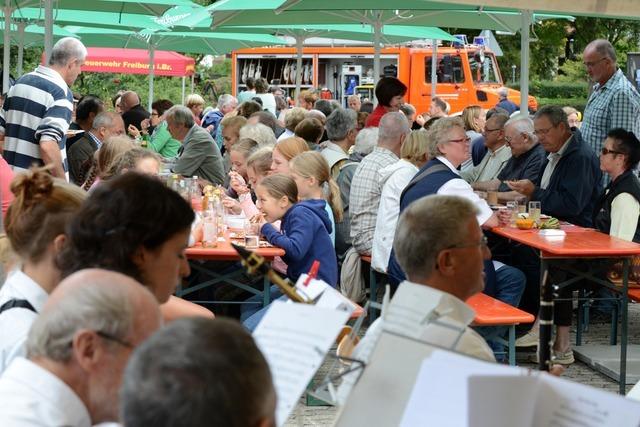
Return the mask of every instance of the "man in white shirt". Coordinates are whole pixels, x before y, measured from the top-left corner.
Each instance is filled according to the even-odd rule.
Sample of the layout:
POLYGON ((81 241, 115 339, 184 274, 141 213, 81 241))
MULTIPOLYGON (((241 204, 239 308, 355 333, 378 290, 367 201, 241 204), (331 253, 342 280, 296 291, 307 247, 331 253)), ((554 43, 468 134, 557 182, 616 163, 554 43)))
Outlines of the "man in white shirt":
POLYGON ((80 271, 68 277, 52 292, 40 315, 31 328, 27 342, 27 358, 16 358, 0 378, 0 425, 16 427, 37 426, 59 426, 88 427, 95 424, 118 420, 118 392, 122 378, 122 373, 132 350, 160 326, 161 318, 156 299, 147 289, 132 279, 119 273, 96 269, 80 271))
POLYGON ((480 163, 476 166, 468 170, 461 172, 461 176, 476 190, 482 188, 482 184, 496 178, 505 166, 511 157, 511 151, 506 143, 504 126, 509 119, 508 115, 500 114, 493 114, 487 121, 483 131, 484 143, 487 148, 487 152, 480 163))
MULTIPOLYGON (((352 357, 367 363, 383 331, 390 331, 448 348, 454 351, 490 361, 495 361, 493 352, 482 337, 468 326, 474 319, 475 313, 464 301, 484 288, 483 261, 492 256, 477 220, 478 210, 473 203, 463 197, 432 195, 417 200, 404 210, 399 219, 394 242, 394 249, 397 260, 409 279, 402 282, 390 303, 383 306, 382 316, 375 321, 355 349, 352 357), (415 318, 420 318, 419 322, 414 322, 415 318), (396 304, 401 299, 403 304, 396 304)), ((347 376, 338 394, 339 401, 344 401, 356 380, 355 376, 347 376)))

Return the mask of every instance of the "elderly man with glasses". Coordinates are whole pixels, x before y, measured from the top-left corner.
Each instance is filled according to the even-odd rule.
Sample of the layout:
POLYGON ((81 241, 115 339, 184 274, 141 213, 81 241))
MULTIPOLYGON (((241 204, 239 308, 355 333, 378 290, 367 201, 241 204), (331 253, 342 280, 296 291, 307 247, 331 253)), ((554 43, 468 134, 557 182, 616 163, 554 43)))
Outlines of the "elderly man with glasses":
POLYGON ((609 131, 615 128, 621 128, 633 132, 636 136, 640 136, 640 95, 616 64, 616 51, 608 40, 598 39, 588 44, 583 53, 583 61, 590 79, 595 83, 584 112, 584 117, 581 128, 584 139, 596 153, 600 152, 609 131))
POLYGON ((477 190, 488 191, 498 191, 498 202, 514 200, 522 195, 510 189, 507 184, 508 181, 522 180, 526 179, 535 182, 539 179, 542 169, 542 165, 546 154, 544 148, 539 144, 534 132, 534 124, 527 114, 518 114, 508 120, 504 125, 504 140, 511 153, 510 157, 495 179, 478 182, 471 185, 477 190))
POLYGON ((482 132, 484 139, 484 144, 488 150, 479 164, 468 170, 463 170, 461 173, 462 178, 470 184, 474 190, 480 190, 485 185, 481 185, 496 178, 511 158, 511 152, 506 144, 504 127, 505 123, 509 120, 509 116, 504 114, 494 114, 488 119, 482 132))
POLYGON ((534 133, 545 150, 549 154, 542 168, 542 174, 536 182, 526 179, 506 183, 509 187, 532 200, 541 202, 542 212, 562 220, 585 227, 591 227, 593 209, 600 192, 599 184, 602 176, 596 154, 583 140, 579 130, 572 132, 569 126, 566 114, 560 106, 545 106, 536 113, 534 120, 534 133))
POLYGON ((118 421, 118 394, 125 366, 133 349, 160 327, 161 319, 158 303, 148 290, 132 279, 119 273, 96 269, 80 271, 63 280, 50 296, 40 315, 31 328, 27 341, 27 358, 16 358, 0 378, 0 426, 63 426, 86 427, 101 423, 118 421))

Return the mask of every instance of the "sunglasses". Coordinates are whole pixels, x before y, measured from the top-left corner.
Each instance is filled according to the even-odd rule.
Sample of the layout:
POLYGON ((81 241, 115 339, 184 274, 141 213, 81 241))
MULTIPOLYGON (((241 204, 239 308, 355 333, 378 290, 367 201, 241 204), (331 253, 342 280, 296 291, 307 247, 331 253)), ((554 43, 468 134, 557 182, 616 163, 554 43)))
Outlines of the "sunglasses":
POLYGON ((610 150, 605 147, 603 147, 601 151, 602 155, 612 154, 614 155, 618 154, 621 155, 626 154, 618 151, 610 150))

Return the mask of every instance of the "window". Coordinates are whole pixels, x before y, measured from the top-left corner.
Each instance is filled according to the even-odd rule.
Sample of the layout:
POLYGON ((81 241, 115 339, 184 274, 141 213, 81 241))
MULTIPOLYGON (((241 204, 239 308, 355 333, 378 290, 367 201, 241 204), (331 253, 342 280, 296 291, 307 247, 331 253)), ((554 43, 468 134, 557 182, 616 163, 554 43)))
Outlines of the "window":
MULTIPOLYGON (((438 55, 438 61, 436 71, 437 83, 447 83, 452 84, 459 83, 463 83, 465 80, 464 72, 462 66, 462 62, 460 56, 446 54, 448 55, 438 55)), ((425 82, 429 85, 431 82, 431 75, 432 57, 428 55, 425 59, 425 82)))
POLYGON ((469 52, 468 55, 471 72, 474 83, 501 83, 498 72, 496 61, 494 55, 480 55, 479 51, 474 52, 469 52), (481 56, 484 56, 484 60, 481 64, 481 56))

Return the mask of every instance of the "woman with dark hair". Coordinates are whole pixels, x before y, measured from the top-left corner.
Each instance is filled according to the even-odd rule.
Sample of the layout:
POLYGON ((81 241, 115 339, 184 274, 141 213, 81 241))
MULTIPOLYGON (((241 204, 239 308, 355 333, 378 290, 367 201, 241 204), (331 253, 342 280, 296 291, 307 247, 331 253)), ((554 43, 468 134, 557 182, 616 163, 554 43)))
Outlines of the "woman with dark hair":
POLYGON ((64 276, 85 268, 101 268, 126 274, 150 289, 162 306, 165 320, 194 314, 211 315, 208 310, 171 296, 182 279, 190 274, 190 268, 184 252, 187 246, 192 223, 195 217, 190 205, 177 193, 155 178, 133 172, 129 172, 103 183, 88 198, 68 228, 67 243, 58 259, 64 276))
MULTIPOLYGON (((600 169, 611 177, 611 181, 595 204, 593 215, 593 223, 595 228, 602 232, 624 240, 640 243, 640 181, 633 171, 640 160, 640 141, 633 133, 620 128, 609 130, 600 155, 600 169)), ((556 363, 563 364, 573 363, 574 358, 570 342, 570 331, 572 316, 571 301, 556 301, 554 313, 554 322, 557 326, 555 342, 553 347, 556 363)), ((564 288, 560 293, 560 298, 571 298, 572 288, 564 288)))
POLYGON ((368 127, 378 127, 380 120, 386 113, 391 112, 399 111, 400 106, 404 103, 404 96, 407 91, 406 85, 396 78, 392 77, 384 77, 379 80, 375 89, 375 95, 378 102, 378 105, 368 117, 365 126, 368 127))

